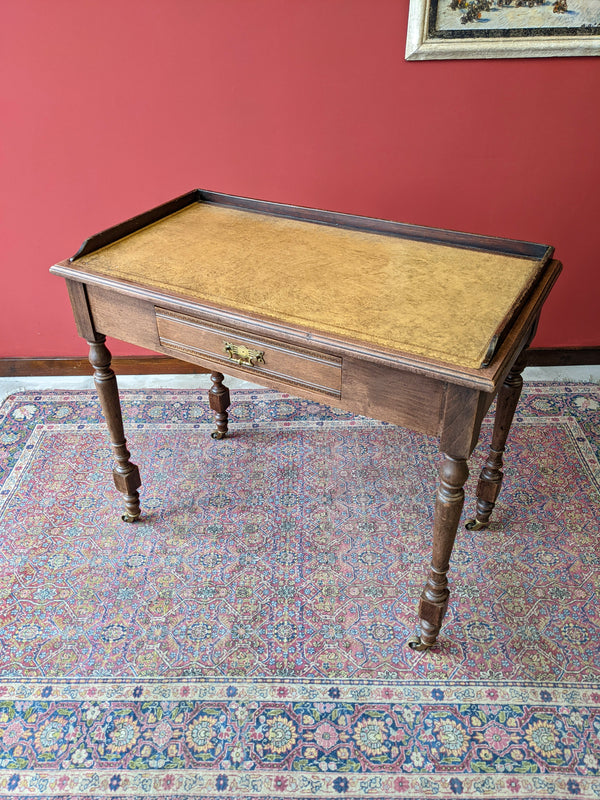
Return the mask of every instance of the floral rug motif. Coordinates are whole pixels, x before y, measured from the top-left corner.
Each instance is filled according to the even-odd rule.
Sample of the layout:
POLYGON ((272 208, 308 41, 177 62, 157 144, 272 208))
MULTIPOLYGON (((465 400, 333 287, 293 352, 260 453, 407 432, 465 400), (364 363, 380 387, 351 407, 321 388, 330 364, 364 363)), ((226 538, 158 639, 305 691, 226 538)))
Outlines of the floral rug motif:
MULTIPOLYGON (((233 391, 230 438, 212 441, 213 423, 205 392, 151 390, 122 393, 125 426, 133 461, 141 467, 143 519, 131 526, 120 522, 121 498, 112 485, 110 446, 95 394, 83 391, 16 394, 0 407, 0 797, 303 798, 509 798, 600 798, 600 386, 535 383, 525 389, 506 450, 504 487, 489 530, 472 533, 461 526, 452 559, 450 607, 437 645, 430 652, 413 652, 405 645, 416 624, 416 608, 430 554, 430 538, 439 456, 436 440, 274 391, 233 391)), ((465 516, 472 516, 476 481, 491 436, 491 415, 485 421, 466 488, 465 516)))

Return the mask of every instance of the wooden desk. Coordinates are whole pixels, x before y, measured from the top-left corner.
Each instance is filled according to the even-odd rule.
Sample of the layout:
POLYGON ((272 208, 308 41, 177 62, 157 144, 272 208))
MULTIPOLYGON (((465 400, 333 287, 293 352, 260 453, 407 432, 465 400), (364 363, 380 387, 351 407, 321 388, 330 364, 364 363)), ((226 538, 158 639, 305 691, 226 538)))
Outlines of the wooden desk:
POLYGON ((105 339, 107 335, 213 369, 209 401, 216 415, 215 439, 226 435, 229 394, 220 371, 439 437, 442 456, 433 530, 432 560, 419 603, 420 634, 409 642, 417 650, 434 645, 449 601, 447 571, 464 499, 463 487, 468 475, 467 461, 477 442, 483 417, 497 393, 498 401, 490 455, 479 476, 476 517, 467 524, 472 530, 486 527, 501 487, 503 450, 522 386, 523 352, 533 337, 541 308, 560 271, 552 247, 405 225, 397 223, 269 203, 197 190, 87 240, 75 256, 52 267, 52 272, 66 279, 78 331, 89 342, 91 364, 115 454, 114 481, 125 500, 124 522, 138 519, 140 475, 127 450, 116 381, 105 339))

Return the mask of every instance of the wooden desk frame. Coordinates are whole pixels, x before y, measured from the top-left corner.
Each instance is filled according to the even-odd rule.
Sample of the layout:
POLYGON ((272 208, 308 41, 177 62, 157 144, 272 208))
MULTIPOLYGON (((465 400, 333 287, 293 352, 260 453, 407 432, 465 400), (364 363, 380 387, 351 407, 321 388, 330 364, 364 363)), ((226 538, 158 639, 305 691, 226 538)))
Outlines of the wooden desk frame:
POLYGON ((479 476, 476 516, 466 526, 475 530, 487 527, 501 488, 504 449, 521 390, 526 348, 534 336, 541 308, 562 267, 552 258, 552 247, 404 225, 397 223, 274 204, 197 190, 89 239, 73 258, 56 265, 50 271, 65 278, 79 334, 90 344, 89 358, 115 456, 114 481, 125 502, 124 522, 134 522, 140 515, 139 490, 141 483, 138 467, 131 462, 124 432, 117 384, 105 338, 109 336, 212 369, 212 385, 208 399, 216 417, 215 439, 227 434, 227 410, 230 400, 221 369, 236 376, 439 437, 442 459, 435 508, 431 563, 419 603, 420 634, 408 642, 415 649, 428 649, 435 643, 447 609, 449 594, 447 572, 464 501, 463 487, 469 473, 467 462, 478 440, 482 420, 497 394, 497 407, 489 456, 479 476), (496 253, 538 258, 542 267, 537 280, 503 324, 487 367, 472 369, 382 348, 206 303, 166 291, 92 273, 78 266, 78 259, 196 202, 203 202, 323 224, 496 253), (283 354, 279 371, 267 370, 253 359, 233 361, 229 355, 210 350, 213 337, 230 337, 236 344, 265 346, 283 354))

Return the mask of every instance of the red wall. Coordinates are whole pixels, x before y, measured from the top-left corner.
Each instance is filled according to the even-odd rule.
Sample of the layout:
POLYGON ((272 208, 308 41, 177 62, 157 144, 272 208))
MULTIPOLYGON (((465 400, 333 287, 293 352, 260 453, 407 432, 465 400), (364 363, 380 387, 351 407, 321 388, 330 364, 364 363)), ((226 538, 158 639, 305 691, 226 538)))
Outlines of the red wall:
MULTIPOLYGON (((408 63, 404 59, 408 0, 175 0, 106 0, 81 3, 74 0, 32 0, 3 4, 0 37, 1 248, 0 357, 39 357, 81 355, 87 351, 75 333, 63 282, 47 273, 49 265, 74 253, 85 237, 194 187, 410 222, 554 244, 566 267, 546 307, 535 344, 554 347, 600 345, 599 315, 600 275, 596 234, 600 218, 598 131, 600 124, 600 59, 572 58, 408 63)), ((131 346, 115 345, 114 353, 133 353, 131 346)))

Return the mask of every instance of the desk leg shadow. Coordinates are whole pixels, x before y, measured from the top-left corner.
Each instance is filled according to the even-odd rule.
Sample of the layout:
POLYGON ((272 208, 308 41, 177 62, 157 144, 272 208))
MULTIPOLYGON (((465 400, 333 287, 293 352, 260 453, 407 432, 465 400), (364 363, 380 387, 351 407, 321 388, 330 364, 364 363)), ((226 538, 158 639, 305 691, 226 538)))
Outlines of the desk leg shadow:
POLYGON ((476 514, 475 518, 467 521, 466 526, 467 530, 478 531, 488 527, 491 515, 500 492, 503 478, 503 455, 507 439, 522 389, 523 381, 521 374, 525 366, 525 360, 522 356, 511 369, 498 393, 492 440, 488 458, 480 474, 476 492, 477 497, 476 514))
POLYGON ((87 341, 90 347, 89 361, 94 368, 94 379, 103 412, 108 428, 116 463, 113 469, 113 477, 116 488, 123 494, 126 510, 122 517, 124 522, 135 522, 140 516, 139 489, 141 482, 138 467, 130 461, 130 454, 126 446, 118 388, 115 374, 111 367, 111 354, 105 344, 105 335, 96 334, 96 339, 87 341))

